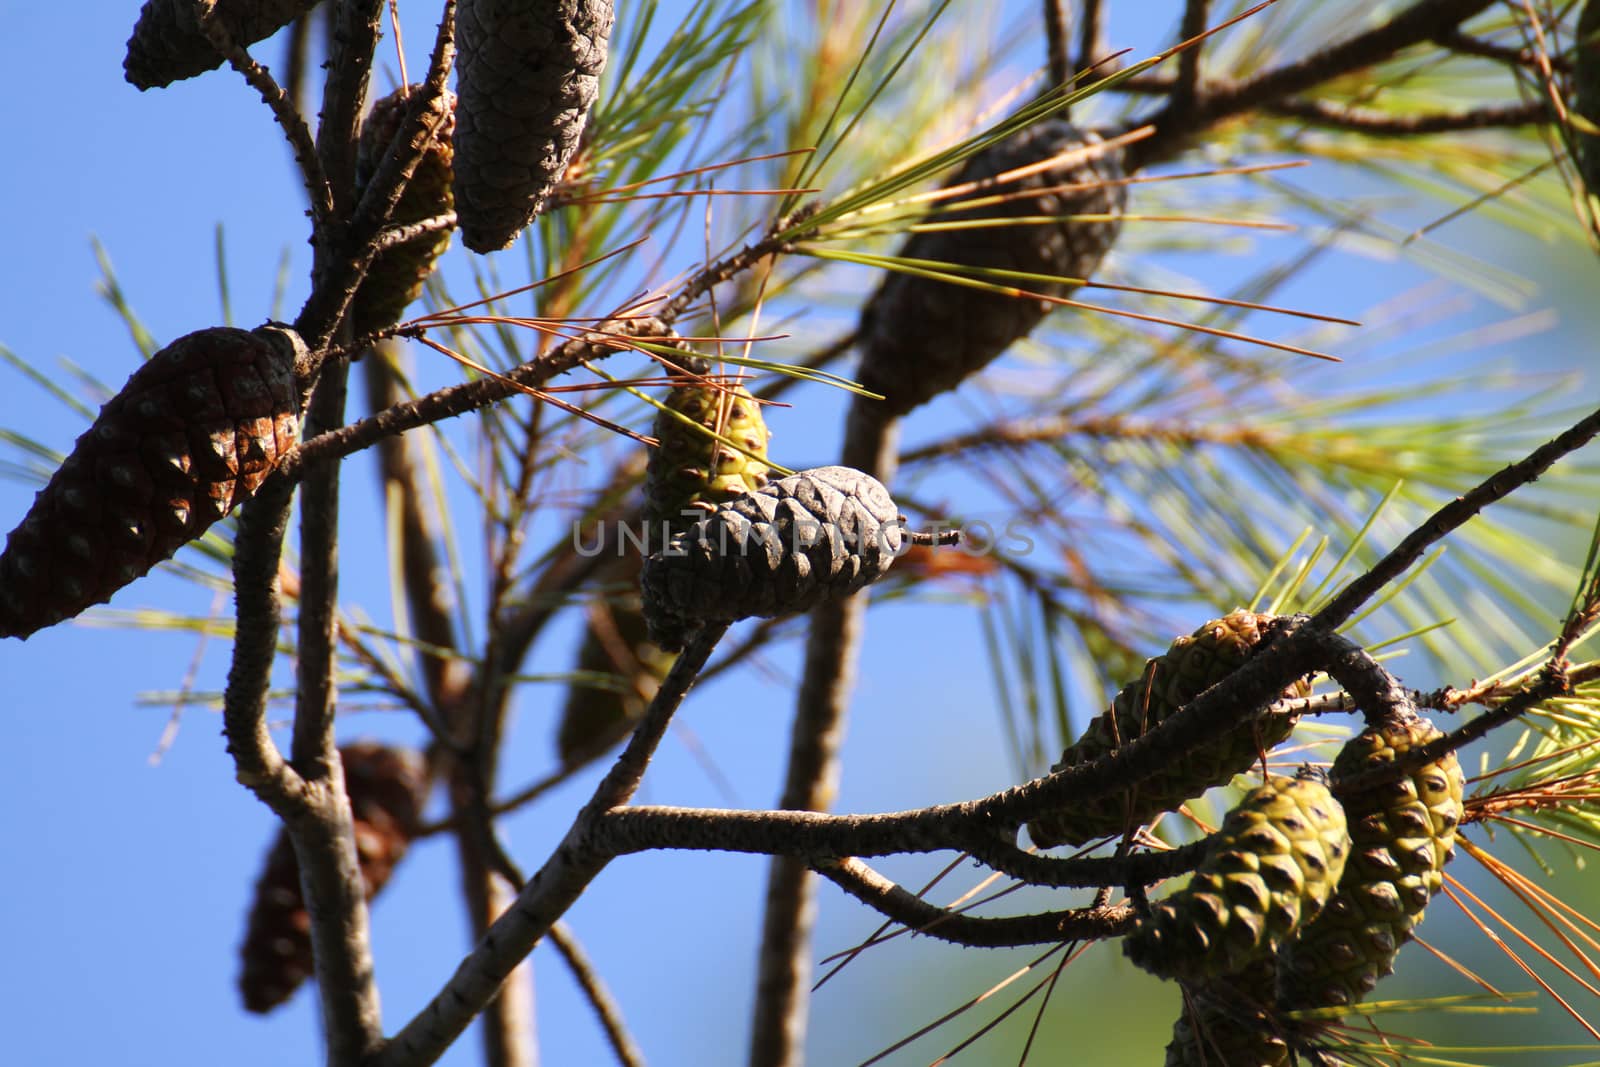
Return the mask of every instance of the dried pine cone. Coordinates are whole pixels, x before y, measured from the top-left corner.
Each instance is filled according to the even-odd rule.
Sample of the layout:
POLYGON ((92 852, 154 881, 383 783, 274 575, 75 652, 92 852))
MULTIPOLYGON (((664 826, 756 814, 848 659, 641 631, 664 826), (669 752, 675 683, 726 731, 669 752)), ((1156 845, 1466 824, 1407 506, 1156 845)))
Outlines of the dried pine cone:
MULTIPOLYGON (((351 302, 350 316, 356 336, 362 336, 397 323, 408 306, 419 297, 436 261, 450 245, 450 232, 446 230, 423 235, 378 254, 351 302)), ((447 91, 433 102, 433 110, 445 115, 392 213, 390 225, 399 226, 420 222, 454 210, 454 198, 451 190, 455 96, 447 91)), ((357 157, 357 184, 363 190, 370 183, 405 116, 411 94, 421 89, 415 84, 406 90, 398 90, 376 103, 362 124, 357 157)))
POLYGON ((1345 869, 1350 843, 1344 811, 1317 775, 1292 778, 1274 777, 1250 793, 1228 815, 1187 887, 1152 905, 1151 912, 1123 942, 1124 953, 1137 965, 1159 976, 1196 982, 1238 972, 1254 961, 1269 955, 1321 910, 1345 869))
POLYGON ((1422 920, 1427 903, 1442 885, 1442 868, 1452 855, 1455 833, 1462 814, 1463 775, 1453 753, 1381 786, 1355 791, 1340 784, 1388 763, 1441 735, 1435 726, 1420 716, 1409 716, 1365 729, 1343 747, 1332 768, 1333 788, 1348 815, 1353 851, 1336 895, 1321 915, 1280 955, 1279 1000, 1288 1009, 1348 1005, 1364 999, 1393 968, 1395 956, 1422 920))
POLYGON ((138 369, 101 411, 10 536, 0 562, 0 636, 24 637, 103 601, 196 538, 257 490, 298 435, 296 364, 306 358, 305 344, 288 328, 271 324, 251 331, 218 327, 191 333, 170 344, 138 369))
MULTIPOLYGON (((648 638, 640 594, 630 591, 618 597, 603 599, 590 606, 584 640, 578 655, 577 670, 585 673, 613 675, 619 689, 574 684, 569 690, 558 728, 557 748, 564 767, 583 762, 622 738, 643 714, 676 657, 657 648, 648 638)), ((629 565, 628 582, 637 583, 640 559, 631 553, 625 558, 629 565)))
POLYGON ((646 558, 643 575, 644 611, 651 638, 663 649, 679 651, 690 633, 706 622, 730 622, 753 616, 772 617, 806 611, 822 602, 845 598, 884 575, 908 538, 901 526, 898 512, 886 489, 876 479, 850 468, 832 466, 804 471, 721 505, 646 558))
POLYGON ((613 16, 611 0, 460 0, 457 18, 459 52, 456 193, 463 242, 473 251, 488 252, 509 246, 523 227, 538 214, 577 147, 604 68, 613 16))
POLYGON ((765 462, 770 435, 759 404, 748 390, 740 386, 710 386, 681 377, 665 398, 665 410, 658 410, 652 430, 660 445, 650 452, 645 483, 645 522, 651 538, 658 538, 664 528, 670 535, 688 527, 699 514, 767 485, 769 469, 765 462), (759 460, 725 445, 710 434, 714 433, 738 443, 759 460))
MULTIPOLYGON (((1262 641, 1275 616, 1237 610, 1175 641, 1163 655, 1148 662, 1142 676, 1119 691, 1110 709, 1098 716, 1052 768, 1053 772, 1090 762, 1150 731, 1212 685, 1231 675, 1262 641)), ((1169 810, 1248 769, 1261 753, 1287 738, 1298 720, 1294 714, 1274 709, 1255 719, 1240 724, 1188 752, 1185 758, 1143 781, 1127 794, 1114 794, 1037 817, 1028 827, 1033 842, 1043 848, 1061 844, 1080 845, 1098 836, 1120 833, 1169 810)), ((1301 682, 1285 690, 1284 698, 1304 696, 1309 689, 1301 682)))
MULTIPOLYGON (((146 0, 128 43, 124 66, 126 80, 142 90, 163 86, 218 68, 224 61, 205 35, 195 17, 193 0, 146 0)), ((216 16, 236 45, 247 46, 268 37, 316 5, 317 0, 216 0, 216 16)))
POLYGON ((1276 973, 1271 958, 1262 957, 1235 974, 1220 977, 1185 989, 1184 1010, 1174 1027, 1172 1039, 1166 1050, 1165 1067, 1285 1067, 1289 1062, 1289 1048, 1272 1013, 1276 973))
MULTIPOLYGON (((898 416, 958 385, 1035 328, 1054 305, 1040 300, 1019 298, 892 271, 865 307, 859 330, 863 355, 858 377, 865 387, 886 397, 883 413, 898 416)), ((1125 196, 1121 178, 1120 154, 1114 152, 1054 167, 1002 185, 980 189, 960 199, 1013 195, 1019 192, 1068 185, 1081 187, 1019 197, 973 210, 938 212, 937 221, 1048 216, 1113 216, 1108 219, 1070 219, 1039 225, 1008 225, 916 233, 897 254, 907 258, 1044 275, 1088 279, 1115 240, 1125 196)), ((1081 146, 1097 144, 1101 139, 1058 118, 1035 124, 969 158, 947 185, 983 182, 1081 146)), ((991 278, 985 280, 1062 298, 1076 288, 1074 284, 991 278)))
MULTIPOLYGON (((370 742, 359 742, 340 748, 352 813, 359 866, 368 902, 381 891, 417 833, 426 796, 427 777, 423 762, 415 753, 370 742)), ((258 881, 241 956, 240 989, 246 1010, 263 1014, 285 1002, 314 971, 308 917, 302 897, 297 859, 286 831, 280 830, 258 881)))

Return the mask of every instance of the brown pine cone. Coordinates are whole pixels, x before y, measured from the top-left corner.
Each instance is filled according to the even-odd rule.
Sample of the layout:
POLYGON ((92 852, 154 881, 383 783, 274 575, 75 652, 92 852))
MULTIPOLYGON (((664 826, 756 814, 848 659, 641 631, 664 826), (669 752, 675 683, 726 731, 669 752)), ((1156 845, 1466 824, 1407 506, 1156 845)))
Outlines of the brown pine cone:
POLYGON ((455 191, 463 241, 471 251, 488 252, 507 247, 542 208, 576 150, 604 68, 613 16, 611 0, 460 0, 457 19, 459 53, 455 191))
MULTIPOLYGON (((451 244, 449 230, 425 234, 379 254, 373 261, 361 285, 352 299, 349 313, 354 333, 359 337, 398 323, 407 307, 419 297, 435 263, 451 244)), ((455 96, 447 91, 432 106, 445 115, 392 213, 390 226, 402 226, 437 217, 453 210, 452 173, 455 96)), ((376 103, 362 124, 357 156, 357 186, 364 190, 373 178, 405 116, 411 95, 421 88, 417 84, 391 94, 376 103)))
MULTIPOLYGON (((146 0, 128 44, 124 63, 125 79, 142 90, 163 86, 218 68, 224 61, 201 29, 195 17, 193 0, 146 0)), ((247 46, 267 37, 316 5, 317 0, 217 0, 215 15, 237 45, 247 46)))
MULTIPOLYGON (((348 795, 351 802, 358 859, 367 901, 371 901, 388 881, 419 828, 428 782, 423 762, 416 753, 371 742, 360 742, 340 747, 348 795)), ((301 983, 313 973, 310 925, 300 887, 298 863, 287 832, 280 829, 259 879, 241 953, 240 991, 247 1011, 266 1013, 288 1000, 301 983)))
POLYGON ((9 538, 0 560, 0 637, 28 635, 105 600, 200 535, 256 491, 298 435, 299 402, 295 366, 307 358, 304 343, 287 327, 269 325, 250 331, 220 327, 201 330, 174 341, 137 370, 84 434, 9 538))
MULTIPOLYGON (((898 417, 962 382, 1035 328, 1055 305, 1040 300, 1018 298, 904 273, 890 272, 864 309, 859 330, 863 355, 858 375, 861 384, 885 397, 882 413, 898 417)), ((973 192, 956 200, 1011 195, 1022 191, 1069 185, 1075 188, 1012 199, 978 209, 938 212, 936 221, 1071 215, 1112 216, 1106 219, 1070 219, 1041 225, 1010 225, 924 232, 913 235, 897 254, 902 257, 975 267, 1085 279, 1093 273, 1116 238, 1125 197, 1121 179, 1120 154, 1114 152, 973 192)), ((946 186, 983 181, 1101 140, 1059 118, 1037 123, 969 158, 946 186)), ((1077 285, 993 278, 985 280, 1058 297, 1067 296, 1077 285)))

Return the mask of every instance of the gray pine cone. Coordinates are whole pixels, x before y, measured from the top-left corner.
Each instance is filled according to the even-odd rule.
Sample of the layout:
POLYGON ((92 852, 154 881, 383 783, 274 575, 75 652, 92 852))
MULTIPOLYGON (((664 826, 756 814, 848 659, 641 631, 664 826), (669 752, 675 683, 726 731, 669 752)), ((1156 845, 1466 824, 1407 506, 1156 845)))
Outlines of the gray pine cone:
MULTIPOLYGON (((1054 306, 1044 301, 1017 298, 892 271, 865 307, 859 329, 863 356, 858 376, 863 386, 886 397, 883 414, 900 416, 940 394, 953 389, 1033 330, 1054 306)), ((1114 218, 1102 221, 1065 220, 1054 224, 997 226, 914 234, 897 254, 909 258, 1046 275, 1088 278, 1116 238, 1120 223, 1114 218)), ((980 198, 1068 184, 1084 184, 1083 188, 1016 198, 978 210, 940 212, 939 221, 1029 216, 1118 215, 1124 207, 1124 186, 1101 184, 1123 177, 1119 152, 1074 165, 1051 169, 971 194, 980 198)), ((946 185, 983 181, 1101 139, 1058 118, 1040 122, 970 158, 946 185)), ((1014 285, 1053 296, 1067 296, 1076 286, 1018 281, 1014 285)))
MULTIPOLYGON (((224 61, 205 35, 195 17, 193 0, 146 0, 128 44, 124 63, 125 79, 142 90, 168 85, 218 68, 224 61)), ((267 37, 316 5, 317 0, 217 0, 216 16, 237 45, 247 46, 267 37)))
POLYGON ((612 0, 460 0, 457 18, 459 52, 455 176, 456 208, 464 244, 473 251, 488 252, 507 247, 538 212, 562 176, 577 147, 604 68, 613 16, 612 0))
POLYGON ((910 538, 901 525, 897 508, 881 482, 851 468, 831 466, 804 471, 721 505, 646 559, 642 578, 645 616, 652 641, 668 651, 680 650, 691 633, 706 622, 731 622, 753 616, 772 617, 806 611, 822 602, 845 598, 882 576, 910 538))

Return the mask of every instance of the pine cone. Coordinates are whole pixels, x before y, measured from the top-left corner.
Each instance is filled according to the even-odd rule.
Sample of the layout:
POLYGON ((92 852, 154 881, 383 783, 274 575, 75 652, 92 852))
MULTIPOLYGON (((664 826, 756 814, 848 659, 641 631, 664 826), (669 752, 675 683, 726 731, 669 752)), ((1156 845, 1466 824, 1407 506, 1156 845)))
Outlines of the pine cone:
POLYGON ((709 386, 680 378, 665 398, 666 410, 658 411, 652 430, 660 445, 650 452, 646 473, 644 519, 651 546, 690 526, 698 515, 767 485, 769 469, 764 462, 770 437, 759 404, 748 390, 739 386, 709 386), (754 459, 719 442, 712 432, 736 442, 761 459, 754 459))
POLYGON ((200 535, 254 493, 296 439, 299 409, 295 365, 306 358, 305 344, 289 328, 273 325, 250 331, 217 327, 194 332, 173 342, 138 369, 85 432, 9 538, 0 562, 0 636, 24 637, 105 600, 200 535))
POLYGON ((457 17, 459 53, 456 194, 463 241, 472 251, 487 252, 506 247, 542 208, 577 147, 604 68, 613 16, 611 0, 460 0, 457 17))
MULTIPOLYGON (((1122 688, 1112 703, 1064 753, 1053 772, 1090 762, 1153 730, 1206 689, 1233 673, 1260 643, 1274 616, 1237 610, 1174 642, 1163 655, 1148 662, 1140 679, 1122 688)), ((1038 817, 1027 828, 1037 846, 1076 845, 1144 823, 1248 769, 1260 754, 1289 737, 1299 717, 1285 711, 1269 710, 1263 716, 1236 726, 1189 752, 1184 760, 1143 781, 1127 794, 1115 794, 1038 817)), ((1287 688, 1284 698, 1302 697, 1309 691, 1303 682, 1287 688)))
POLYGON ((1270 956, 1254 961, 1237 974, 1220 977, 1185 989, 1185 1004, 1166 1051, 1165 1067, 1283 1067, 1289 1063, 1289 1047, 1280 1033, 1282 1027, 1272 1014, 1276 972, 1270 956))
MULTIPOLYGON (((425 234, 379 254, 372 263, 365 278, 351 301, 350 314, 354 333, 359 337, 398 323, 407 307, 420 296, 427 278, 450 243, 449 230, 425 234)), ((455 97, 448 91, 434 102, 433 110, 445 115, 392 213, 392 227, 420 222, 454 210, 454 201, 451 187, 455 97)), ((409 104, 409 96, 421 87, 414 85, 405 91, 396 91, 376 103, 362 125, 357 157, 357 185, 363 190, 371 182, 391 142, 395 140, 409 104)))
MULTIPOLYGON (((199 27, 192 0, 146 0, 128 43, 124 66, 126 80, 142 90, 169 85, 175 81, 193 77, 219 67, 224 61, 199 27)), ((317 0, 217 0, 216 16, 236 45, 247 46, 268 37, 316 5, 317 0)))
MULTIPOLYGON (((357 854, 366 896, 369 903, 385 885, 419 829, 428 780, 422 760, 415 753, 370 742, 360 742, 340 748, 352 811, 357 854)), ((313 970, 309 919, 302 897, 297 860, 287 832, 280 829, 258 882, 241 954, 240 989, 246 1010, 265 1014, 286 1001, 313 970)))
POLYGON ((846 597, 883 576, 906 541, 895 504, 880 482, 851 468, 829 466, 805 471, 723 504, 646 559, 643 574, 644 612, 651 637, 663 650, 679 651, 690 633, 705 622, 730 622, 753 616, 773 617, 806 611, 820 603, 846 597))
MULTIPOLYGON (((898 416, 959 385, 1033 330, 1054 306, 1046 301, 1017 298, 904 273, 890 272, 864 309, 859 330, 863 355, 858 375, 863 386, 886 397, 883 413, 898 416)), ((1071 215, 1114 216, 1103 220, 1067 220, 1039 225, 1009 225, 915 233, 897 254, 908 258, 1027 273, 1087 279, 1116 239, 1125 196, 1123 185, 1113 183, 1122 177, 1120 153, 1109 153, 1087 161, 1058 166, 1003 185, 981 189, 959 199, 990 197, 1065 185, 1083 186, 1008 200, 975 210, 939 212, 937 221, 1071 215)), ((1101 140, 1059 118, 1037 123, 969 158, 946 187, 984 181, 1101 140)), ((1067 296, 1077 285, 1002 279, 984 279, 1057 297, 1067 296)))
POLYGON ((1290 778, 1274 777, 1244 797, 1213 838, 1197 871, 1185 888, 1158 902, 1123 943, 1124 952, 1135 964, 1159 976, 1196 982, 1238 972, 1256 960, 1268 956, 1322 909, 1344 870, 1350 846, 1344 811, 1318 776, 1290 778))
MULTIPOLYGON (((620 688, 608 689, 576 684, 570 687, 558 728, 557 748, 564 767, 582 763, 622 738, 642 716, 675 658, 649 642, 640 595, 632 590, 618 597, 602 599, 590 606, 584 640, 579 651, 576 669, 584 673, 613 675, 620 688)), ((629 573, 620 577, 632 584, 637 583, 641 559, 630 553, 626 558, 629 573)))
POLYGON ((1337 894, 1319 918, 1282 952, 1279 971, 1279 1001, 1287 1008, 1342 1006, 1363 1000, 1392 969, 1395 957, 1422 919, 1429 900, 1442 886, 1442 868, 1452 855, 1456 829, 1462 814, 1463 776, 1454 754, 1384 785, 1355 793, 1340 784, 1379 767, 1441 735, 1425 718, 1414 716, 1364 730, 1343 747, 1332 768, 1333 790, 1345 807, 1354 846, 1337 894))

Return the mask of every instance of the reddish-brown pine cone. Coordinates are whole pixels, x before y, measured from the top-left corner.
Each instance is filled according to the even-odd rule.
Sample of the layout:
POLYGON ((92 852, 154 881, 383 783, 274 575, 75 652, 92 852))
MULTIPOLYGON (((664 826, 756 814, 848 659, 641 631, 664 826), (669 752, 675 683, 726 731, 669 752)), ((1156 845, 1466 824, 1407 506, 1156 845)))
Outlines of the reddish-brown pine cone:
MULTIPOLYGON (((128 44, 124 63, 125 79, 142 90, 168 85, 219 67, 224 61, 199 26, 193 0, 146 0, 128 44)), ((235 43, 245 47, 267 37, 316 5, 317 0, 217 0, 216 17, 235 43)))
MULTIPOLYGON (((388 881, 418 830, 426 797, 427 777, 423 761, 416 753, 367 741, 341 747, 348 796, 351 802, 358 859, 367 901, 372 900, 388 881)), ((286 1001, 314 971, 308 919, 300 887, 298 865, 288 834, 280 829, 258 882, 241 954, 239 986, 246 1009, 264 1014, 286 1001)))
MULTIPOLYGON (((437 260, 450 245, 450 230, 428 233, 380 253, 371 264, 365 278, 352 299, 349 314, 354 333, 359 337, 398 323, 406 308, 418 298, 437 260)), ((442 120, 391 215, 391 226, 410 225, 453 211, 452 172, 455 96, 447 91, 433 102, 433 111, 443 113, 442 120)), ((412 95, 422 87, 414 85, 378 100, 362 124, 357 156, 357 186, 364 190, 374 177, 405 116, 412 95)))
POLYGON ((0 637, 24 637, 104 601, 201 534, 255 492, 297 438, 299 406, 295 365, 307 357, 303 341, 287 327, 271 325, 249 331, 222 327, 201 330, 174 341, 137 370, 81 437, 8 540, 0 561, 0 637))
POLYGON ((538 212, 562 176, 577 147, 604 68, 613 16, 612 0, 460 0, 457 17, 459 55, 455 187, 459 224, 466 247, 479 253, 507 247, 538 212))
MULTIPOLYGON (((864 309, 858 333, 863 355, 858 375, 861 384, 885 397, 882 413, 899 417, 941 393, 952 390, 1033 330, 1055 305, 1045 301, 1014 297, 904 273, 890 272, 864 309)), ((1077 216, 1057 222, 932 231, 914 234, 897 255, 907 258, 1056 277, 1088 279, 1116 238, 1124 199, 1120 154, 1112 151, 1094 158, 1073 160, 1014 181, 977 190, 954 201, 1069 186, 970 210, 937 212, 936 222, 994 218, 1077 216)), ((981 182, 1101 141, 1096 134, 1082 132, 1064 120, 1052 119, 1035 124, 969 158, 946 187, 981 182)), ((1077 285, 1002 278, 980 279, 1062 298, 1077 285)))

